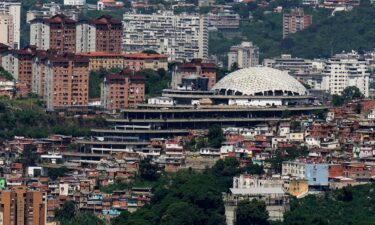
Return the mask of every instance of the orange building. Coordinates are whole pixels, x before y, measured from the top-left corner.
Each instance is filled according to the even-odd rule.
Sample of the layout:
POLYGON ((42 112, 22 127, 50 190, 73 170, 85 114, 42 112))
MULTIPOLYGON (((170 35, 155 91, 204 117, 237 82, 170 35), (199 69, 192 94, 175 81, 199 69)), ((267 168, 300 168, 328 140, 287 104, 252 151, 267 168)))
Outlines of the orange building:
POLYGON ((28 190, 26 186, 18 186, 8 190, 3 190, 0 195, 0 212, 2 215, 2 225, 46 225, 46 204, 45 193, 37 191, 28 190))
POLYGON ((88 105, 88 96, 89 74, 89 61, 87 57, 80 56, 73 54, 66 54, 62 55, 50 55, 46 61, 44 82, 45 88, 44 99, 48 109, 53 110, 57 108, 63 108, 71 106, 81 106, 88 105))
POLYGON ((36 52, 36 46, 28 46, 21 50, 13 50, 12 52, 14 59, 15 66, 19 65, 18 66, 17 70, 13 72, 16 72, 17 88, 17 96, 22 96, 22 97, 26 96, 31 92, 32 80, 32 65, 33 57, 35 56, 36 52))
POLYGON ((144 101, 145 95, 145 79, 143 75, 133 74, 133 72, 129 70, 124 70, 117 74, 110 74, 106 76, 102 84, 101 93, 101 98, 102 106, 108 110, 118 110, 130 107, 133 107, 140 102, 144 101))
POLYGON ((296 9, 292 9, 290 13, 285 13, 283 16, 283 38, 285 38, 291 34, 304 29, 311 25, 312 23, 312 16, 310 15, 305 14, 303 9, 302 8, 298 8, 296 9))
POLYGON ((135 53, 127 53, 129 54, 124 54, 124 68, 127 68, 136 71, 147 69, 157 70, 160 69, 168 70, 168 57, 167 55, 157 54, 135 53))
POLYGON ((96 30, 96 51, 98 52, 102 52, 121 53, 122 45, 121 47, 122 41, 122 34, 123 30, 121 21, 118 20, 108 15, 104 15, 100 17, 92 21, 92 22, 95 26, 96 30))

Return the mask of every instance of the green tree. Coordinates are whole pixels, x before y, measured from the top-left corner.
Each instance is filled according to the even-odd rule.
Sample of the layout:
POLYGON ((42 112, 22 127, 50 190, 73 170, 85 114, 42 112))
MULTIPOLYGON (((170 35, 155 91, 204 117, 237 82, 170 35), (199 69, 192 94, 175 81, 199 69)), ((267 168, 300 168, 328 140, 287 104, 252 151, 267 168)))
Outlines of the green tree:
POLYGON ((235 63, 232 63, 230 70, 232 72, 233 72, 239 69, 238 63, 237 62, 233 62, 235 63))
POLYGON ((249 164, 245 166, 242 170, 244 173, 251 174, 261 175, 265 173, 264 172, 263 166, 251 163, 249 163, 249 164))
POLYGON ((13 76, 1 66, 0 67, 0 77, 2 77, 9 81, 10 81, 14 80, 13 76))
POLYGON ((215 148, 220 148, 223 141, 224 141, 224 137, 223 132, 220 126, 218 125, 212 125, 209 129, 208 135, 208 139, 210 147, 215 148))
POLYGON ((20 162, 26 167, 32 166, 36 166, 37 162, 38 162, 39 158, 36 152, 36 148, 32 146, 26 146, 23 151, 20 158, 20 162))
POLYGON ((139 169, 140 177, 144 179, 149 181, 153 181, 157 180, 159 176, 158 173, 158 167, 156 164, 152 163, 150 158, 144 158, 140 163, 139 169))
POLYGON ((265 202, 254 199, 251 201, 246 200, 239 202, 239 203, 236 210, 236 225, 267 225, 270 223, 268 222, 269 216, 266 208, 265 202))
POLYGON ((316 118, 324 120, 326 119, 327 112, 326 110, 318 109, 320 110, 316 110, 315 109, 314 114, 316 117, 316 118))
POLYGON ((201 209, 191 204, 184 202, 177 202, 172 204, 171 204, 163 215, 161 219, 160 225, 199 225, 206 224, 206 217, 201 209))
POLYGON ((350 86, 348 87, 347 87, 343 90, 341 96, 342 94, 342 97, 346 100, 351 100, 363 97, 363 95, 359 89, 359 88, 354 86, 350 86))
POLYGON ((57 178, 66 176, 69 171, 69 169, 63 166, 64 167, 56 168, 50 168, 48 169, 48 173, 47 173, 49 178, 53 180, 56 180, 57 178))
POLYGON ((336 107, 338 106, 342 106, 344 104, 345 100, 342 96, 334 94, 333 96, 332 94, 332 105, 336 107))
POLYGON ((56 210, 55 215, 56 219, 60 220, 67 220, 71 219, 75 216, 76 212, 75 205, 73 202, 69 201, 68 201, 63 204, 63 205, 60 209, 56 210))

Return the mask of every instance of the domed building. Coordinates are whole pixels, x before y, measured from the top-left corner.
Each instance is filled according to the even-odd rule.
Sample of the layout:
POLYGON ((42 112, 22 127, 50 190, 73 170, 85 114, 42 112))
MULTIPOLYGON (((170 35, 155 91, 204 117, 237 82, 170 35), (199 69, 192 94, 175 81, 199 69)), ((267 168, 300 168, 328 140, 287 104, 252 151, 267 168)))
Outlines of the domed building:
POLYGON ((143 140, 147 140, 151 138, 167 138, 186 135, 195 130, 207 129, 214 124, 226 127, 248 128, 257 124, 273 122, 288 121, 294 116, 308 115, 319 109, 326 109, 327 107, 319 104, 314 96, 310 95, 304 86, 286 72, 275 69, 263 67, 253 67, 239 70, 229 74, 223 78, 209 90, 201 87, 207 87, 203 80, 198 80, 194 84, 194 80, 189 79, 183 89, 164 89, 161 97, 151 98, 148 103, 140 104, 135 108, 129 108, 122 110, 121 118, 109 120, 116 129, 106 130, 92 130, 98 136, 136 136, 143 140), (284 114, 287 109, 288 113, 284 114))
POLYGON ((258 96, 292 96, 299 95, 297 96, 307 95, 308 93, 306 89, 302 84, 292 77, 285 71, 283 71, 267 67, 252 67, 238 70, 229 74, 220 80, 212 89, 222 95, 235 95, 258 96))

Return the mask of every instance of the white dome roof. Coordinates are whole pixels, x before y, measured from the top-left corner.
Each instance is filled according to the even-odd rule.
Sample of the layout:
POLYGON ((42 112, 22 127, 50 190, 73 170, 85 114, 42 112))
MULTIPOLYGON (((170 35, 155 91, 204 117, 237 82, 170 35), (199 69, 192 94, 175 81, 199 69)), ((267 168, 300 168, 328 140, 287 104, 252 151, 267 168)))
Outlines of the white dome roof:
POLYGON ((219 91, 227 95, 258 95, 262 96, 283 95, 306 95, 307 91, 305 87, 298 81, 292 77, 285 71, 283 71, 267 67, 252 67, 238 70, 229 74, 220 80, 212 89, 213 90, 219 91))

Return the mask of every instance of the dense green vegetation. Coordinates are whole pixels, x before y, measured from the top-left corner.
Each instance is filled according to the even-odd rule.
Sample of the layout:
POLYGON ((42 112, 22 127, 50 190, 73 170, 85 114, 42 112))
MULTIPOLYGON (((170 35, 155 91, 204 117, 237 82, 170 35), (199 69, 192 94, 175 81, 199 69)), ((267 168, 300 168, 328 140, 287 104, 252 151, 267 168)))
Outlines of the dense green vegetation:
POLYGON ((268 225, 271 223, 268 221, 269 217, 268 213, 266 210, 266 206, 264 202, 256 199, 254 199, 250 201, 248 200, 244 200, 240 202, 239 203, 237 207, 236 214, 236 225, 268 225))
POLYGON ((105 225, 105 222, 95 216, 94 214, 90 213, 84 213, 77 211, 73 202, 68 201, 66 202, 65 202, 61 209, 60 209, 55 212, 56 218, 60 223, 62 225, 105 225))
POLYGON ((374 204, 375 202, 375 185, 373 184, 353 187, 349 187, 336 191, 330 192, 322 196, 315 196, 311 195, 301 199, 292 201, 291 207, 291 211, 286 213, 284 217, 285 221, 284 222, 285 225, 366 225, 375 224, 374 204))
POLYGON ((346 102, 363 97, 363 95, 359 89, 360 88, 358 88, 354 86, 351 86, 347 87, 343 90, 341 95, 332 95, 332 105, 335 106, 340 106, 344 104, 346 102))
POLYGON ((171 73, 166 71, 163 69, 159 69, 156 71, 150 69, 146 69, 139 72, 141 74, 145 76, 145 91, 146 97, 150 97, 159 96, 161 95, 163 89, 167 89, 170 84, 171 80, 171 73))
POLYGON ((12 75, 2 67, 0 65, 0 77, 2 77, 9 81, 12 81, 14 79, 12 75))
POLYGON ((105 76, 111 73, 117 73, 121 71, 121 69, 115 68, 108 70, 101 68, 103 69, 101 69, 94 71, 90 71, 89 78, 89 98, 100 98, 101 92, 101 84, 105 76))
MULTIPOLYGON (((193 225, 205 225, 203 224, 216 225, 225 224, 224 211, 224 207, 221 193, 227 191, 231 184, 233 176, 244 171, 240 168, 237 160, 231 158, 224 160, 219 160, 213 168, 209 169, 202 173, 195 172, 190 170, 182 171, 175 173, 164 173, 155 181, 151 183, 146 180, 148 186, 152 186, 154 191, 154 195, 150 205, 148 205, 133 213, 124 212, 118 217, 112 221, 112 225, 167 225, 171 224, 178 225, 182 225, 186 224, 193 225)), ((144 166, 150 167, 146 163, 144 166)))
POLYGON ((316 8, 318 9, 305 8, 305 12, 313 15, 313 25, 302 31, 296 33, 285 39, 282 39, 282 14, 278 13, 262 14, 264 12, 250 4, 243 4, 238 7, 238 13, 244 12, 243 17, 246 17, 247 8, 253 15, 253 19, 242 19, 238 35, 227 37, 221 33, 210 33, 209 50, 211 54, 215 54, 224 59, 231 45, 237 44, 244 40, 252 41, 260 47, 261 58, 278 56, 283 53, 289 53, 295 56, 308 58, 321 57, 328 57, 335 53, 343 51, 349 51, 353 49, 360 51, 373 49, 375 40, 375 22, 373 18, 375 14, 375 5, 371 5, 364 1, 361 6, 354 9, 350 12, 338 12, 335 16, 331 16, 331 10, 316 8))
POLYGON ((79 117, 78 118, 60 117, 55 114, 50 114, 46 113, 41 102, 37 99, 33 98, 10 100, 6 98, 0 98, 0 140, 2 139, 11 138, 15 136, 22 136, 36 138, 46 137, 50 134, 57 134, 79 136, 84 136, 89 135, 90 129, 92 127, 102 127, 107 125, 103 118, 87 119, 79 117))
MULTIPOLYGON (((158 174, 152 167, 146 176, 139 175, 134 183, 118 185, 111 191, 137 186, 152 186, 154 195, 150 203, 134 213, 123 212, 117 217, 111 220, 111 225, 216 225, 225 224, 224 211, 224 203, 222 199, 222 192, 226 192, 231 185, 233 176, 247 172, 251 174, 261 174, 262 170, 256 166, 250 165, 241 169, 237 160, 233 158, 228 158, 224 160, 219 160, 211 169, 207 169, 203 172, 195 172, 191 170, 185 170, 174 173, 168 173, 158 174)), ((264 203, 260 201, 244 201, 239 204, 237 211, 237 225, 356 225, 364 225, 375 224, 374 206, 375 202, 375 184, 369 184, 355 187, 350 186, 342 189, 328 192, 323 195, 311 195, 301 199, 291 199, 291 210, 285 214, 284 221, 272 222, 268 220, 269 216, 265 209, 264 203)), ((67 202, 61 209, 56 211, 56 218, 64 225, 94 224, 101 225, 103 221, 90 214, 77 211, 71 202, 67 202)), ((287 151, 290 157, 305 154, 301 150, 287 151)), ((141 162, 141 171, 145 171, 150 165, 148 160, 141 162)))

